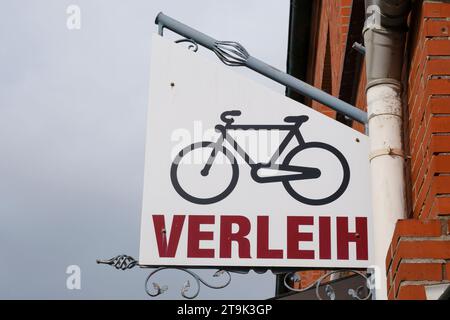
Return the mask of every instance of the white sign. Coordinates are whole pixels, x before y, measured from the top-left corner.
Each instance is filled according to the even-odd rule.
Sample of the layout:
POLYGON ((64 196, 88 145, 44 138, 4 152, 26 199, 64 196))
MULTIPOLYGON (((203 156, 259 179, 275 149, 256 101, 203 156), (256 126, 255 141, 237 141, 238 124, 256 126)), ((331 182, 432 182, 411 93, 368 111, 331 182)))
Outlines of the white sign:
POLYGON ((144 187, 141 230, 140 263, 155 266, 217 266, 282 267, 366 267, 371 265, 372 224, 369 183, 368 140, 366 136, 338 122, 240 75, 216 60, 209 59, 191 51, 182 44, 176 44, 155 34, 153 38, 150 86, 150 100, 148 112, 144 187))

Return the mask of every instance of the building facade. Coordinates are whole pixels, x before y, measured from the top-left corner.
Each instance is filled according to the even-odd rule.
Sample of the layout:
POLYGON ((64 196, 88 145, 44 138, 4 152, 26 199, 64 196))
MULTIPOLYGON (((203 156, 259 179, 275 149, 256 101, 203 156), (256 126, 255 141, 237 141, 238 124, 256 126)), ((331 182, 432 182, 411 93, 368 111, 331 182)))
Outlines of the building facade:
MULTIPOLYGON (((450 82, 450 1, 415 0, 411 2, 403 63, 402 82, 403 117, 403 141, 405 153, 405 177, 407 212, 404 219, 397 221, 389 249, 386 255, 387 299, 430 299, 430 290, 436 287, 445 289, 446 284, 450 284, 450 82)), ((291 0, 288 61, 287 65, 288 73, 366 111, 366 77, 364 52, 358 44, 364 44, 362 33, 366 16, 366 8, 364 0, 291 0)), ((307 99, 287 89, 288 96, 362 132, 366 129, 357 123, 321 104, 307 99)), ((323 270, 301 271, 301 282, 296 286, 303 287, 324 274, 323 270)))

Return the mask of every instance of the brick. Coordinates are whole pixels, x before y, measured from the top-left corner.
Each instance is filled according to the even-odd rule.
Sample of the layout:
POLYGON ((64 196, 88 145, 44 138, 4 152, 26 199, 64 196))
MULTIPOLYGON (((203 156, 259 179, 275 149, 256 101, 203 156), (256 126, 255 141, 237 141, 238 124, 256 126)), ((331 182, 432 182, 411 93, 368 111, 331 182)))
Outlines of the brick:
MULTIPOLYGON (((432 114, 450 114, 450 96, 448 97, 432 97, 429 102, 429 107, 432 114)), ((450 64, 450 58, 448 61, 449 61, 450 64)), ((450 53, 450 49, 449 47, 449 51, 450 53)), ((449 148, 450 150, 450 145, 449 148)))
POLYGON ((424 161, 417 175, 412 175, 415 180, 420 180, 429 175, 433 176, 439 174, 445 174, 450 173, 450 155, 444 154, 438 154, 434 155, 431 155, 431 159, 427 159, 427 157, 425 157, 424 161))
POLYGON ((423 17, 428 18, 443 18, 450 17, 450 5, 449 3, 435 2, 424 2, 423 4, 422 13, 423 17))
POLYGON ((433 281, 438 281, 442 280, 442 263, 401 263, 396 274, 396 278, 400 278, 401 280, 416 281, 424 280, 433 281))
POLYGON ((447 263, 444 268, 444 274, 445 280, 450 280, 450 263, 447 263))
POLYGON ((430 40, 425 42, 425 51, 427 55, 432 56, 439 56, 450 55, 450 40, 448 39, 428 39, 430 40))
POLYGON ((411 154, 412 160, 411 158, 412 168, 412 172, 417 172, 420 168, 420 166, 423 162, 427 160, 426 155, 428 154, 427 151, 427 145, 428 144, 424 143, 423 144, 419 146, 417 150, 415 150, 415 152, 411 154))
POLYGON ((428 240, 424 240, 410 241, 400 240, 391 263, 391 268, 395 271, 398 267, 402 259, 450 259, 450 241, 428 240))
POLYGON ((430 20, 425 22, 425 27, 424 25, 425 32, 427 37, 448 37, 449 35, 450 25, 450 21, 436 20, 430 20))
POLYGON ((350 24, 350 17, 348 16, 341 16, 341 22, 343 25, 347 25, 347 29, 348 27, 349 22, 350 24))
POLYGON ((388 300, 394 300, 395 298, 395 293, 393 289, 393 288, 389 290, 388 293, 388 300))
POLYGON ((434 198, 433 204, 431 208, 430 217, 446 216, 450 215, 450 196, 446 196, 442 197, 443 196, 434 198))
POLYGON ((340 3, 340 5, 344 7, 348 7, 352 6, 353 0, 341 0, 340 3))
POLYGON ((427 198, 430 194, 431 190, 431 185, 433 181, 434 177, 428 177, 427 181, 425 181, 421 188, 415 192, 417 196, 414 201, 413 204, 413 212, 414 218, 418 218, 419 217, 422 210, 425 202, 426 202, 427 198))
POLYGON ((425 118, 421 113, 420 117, 421 119, 419 120, 420 122, 418 126, 417 124, 411 133, 411 137, 412 137, 410 142, 413 147, 412 152, 414 152, 417 148, 417 147, 423 139, 427 128, 429 125, 431 118, 430 120, 430 117, 425 118))
POLYGON ((352 7, 350 6, 346 7, 341 7, 341 15, 344 16, 350 17, 352 9, 352 7))
MULTIPOLYGON (((431 169, 433 174, 435 174, 440 173, 438 174, 446 173, 450 173, 450 155, 437 155, 432 158, 431 165, 431 169)), ((450 145, 449 148, 450 150, 450 145)))
MULTIPOLYGON (((429 138, 430 137, 434 134, 438 134, 447 133, 446 131, 450 126, 450 118, 448 117, 434 116, 430 116, 428 122, 426 126, 426 130, 424 134, 423 141, 427 143, 429 138), (449 123, 444 123, 447 122, 449 123)), ((449 146, 448 145, 447 148, 447 152, 449 148, 449 146)))
MULTIPOLYGON (((430 125, 433 133, 446 133, 450 132, 450 117, 433 117, 432 116, 430 125)), ((449 89, 447 90, 450 90, 450 82, 447 84, 449 85, 449 89)), ((448 146, 448 151, 450 151, 450 146, 448 146)))
POLYGON ((400 241, 399 246, 396 253, 397 256, 401 256, 402 258, 417 259, 450 259, 450 241, 445 241, 425 240, 423 241, 400 241))
POLYGON ((403 281, 442 281, 442 263, 401 263, 398 268, 397 272, 395 273, 394 280, 394 288, 395 292, 398 292, 398 289, 403 281))
MULTIPOLYGON (((446 174, 450 173, 450 155, 433 155, 431 161, 424 160, 420 172, 415 176, 414 169, 412 173, 414 190, 421 190, 422 186, 426 190, 423 192, 429 192, 430 186, 432 182, 436 175, 446 174)), ((423 212, 419 215, 423 218, 427 217, 428 215, 432 213, 431 211, 434 205, 435 200, 434 198, 435 194, 429 194, 423 199, 425 199, 423 203, 416 202, 414 210, 417 214, 419 209, 423 209, 423 212), (422 205, 424 202, 423 208, 419 208, 416 206, 422 205)))
POLYGON ((427 201, 430 201, 430 197, 434 197, 438 195, 443 195, 450 194, 450 176, 446 175, 439 175, 435 176, 431 176, 428 181, 426 181, 419 192, 419 196, 414 204, 413 214, 415 218, 421 217, 421 212, 427 201))
POLYGON ((386 273, 387 289, 389 291, 391 290, 393 283, 394 271, 393 273, 392 268, 388 268, 386 273))
MULTIPOLYGON (((409 134, 411 138, 411 143, 415 142, 418 136, 418 128, 425 123, 426 124, 428 123, 430 118, 429 115, 431 115, 428 105, 430 99, 430 95, 425 93, 426 89, 419 88, 420 93, 416 96, 415 100, 412 104, 410 103, 412 107, 410 111, 410 119, 409 117, 410 125, 410 130, 409 134)), ((418 138, 423 138, 423 135, 418 138)))
POLYGON ((430 136, 425 138, 420 146, 418 150, 411 154, 411 169, 413 182, 413 186, 415 190, 413 194, 414 206, 417 199, 421 195, 418 195, 418 190, 416 181, 420 174, 425 174, 426 171, 433 156, 442 153, 448 153, 450 148, 450 135, 439 135, 433 134, 430 136), (419 174, 419 169, 421 171, 419 174))
POLYGON ((406 285, 400 287, 398 294, 396 298, 400 300, 426 300, 426 295, 425 290, 423 285, 406 285))
POLYGON ((433 205, 435 197, 434 196, 430 196, 426 198, 425 201, 422 206, 422 209, 418 217, 422 220, 425 219, 432 219, 431 213, 431 209, 433 205))
POLYGON ((434 154, 435 153, 449 152, 450 146, 450 136, 439 136, 433 135, 431 141, 431 146, 430 144, 431 150, 434 154))
POLYGON ((432 60, 427 60, 425 73, 427 76, 438 75, 450 75, 450 59, 434 59, 432 60))
MULTIPOLYGON (((424 48, 422 48, 418 45, 415 47, 412 54, 410 71, 409 78, 409 82, 416 80, 420 77, 420 72, 419 71, 422 67, 423 62, 425 61, 425 57, 428 52, 430 47, 427 43, 431 39, 427 39, 424 44, 424 48)), ((410 89, 414 87, 413 85, 412 85, 407 89, 411 91, 410 89)), ((433 48, 431 49, 434 49, 434 45, 433 48)))
POLYGON ((414 237, 418 236, 423 237, 437 237, 441 235, 441 224, 439 220, 424 220, 408 219, 406 220, 399 220, 396 225, 393 236, 392 243, 392 247, 395 249, 396 246, 400 237, 414 237))
POLYGON ((432 188, 432 192, 435 194, 450 194, 450 176, 446 176, 444 175, 442 176, 435 176, 433 180, 432 188))
POLYGON ((432 94, 441 95, 450 94, 450 79, 429 79, 428 82, 427 90, 427 94, 432 94))
POLYGON ((421 68, 421 64, 420 62, 418 63, 412 64, 410 68, 410 72, 408 78, 408 91, 410 95, 415 92, 414 88, 417 84, 417 80, 420 78, 421 72, 420 73, 421 68))
POLYGON ((388 251, 386 255, 385 264, 387 272, 388 280, 391 280, 394 275, 390 274, 392 268, 393 258, 394 260, 394 255, 395 247, 394 249, 392 242, 388 248, 388 251), (390 276, 391 278, 389 278, 390 276))
POLYGON ((418 138, 411 142, 411 155, 415 157, 414 162, 412 169, 413 178, 416 179, 424 178, 425 170, 428 167, 426 162, 424 168, 424 161, 428 160, 422 154, 422 157, 417 157, 421 149, 423 150, 424 145, 425 140, 426 142, 426 137, 425 133, 429 125, 423 123, 419 130, 419 134, 418 138))

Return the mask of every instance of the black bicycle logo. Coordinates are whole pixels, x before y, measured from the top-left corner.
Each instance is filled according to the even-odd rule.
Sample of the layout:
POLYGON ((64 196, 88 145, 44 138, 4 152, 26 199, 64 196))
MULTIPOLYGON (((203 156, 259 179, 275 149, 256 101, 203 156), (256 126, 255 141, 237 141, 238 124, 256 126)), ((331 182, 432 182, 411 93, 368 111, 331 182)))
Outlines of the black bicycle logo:
POLYGON ((225 140, 234 148, 239 156, 250 166, 252 179, 259 183, 270 183, 281 182, 286 190, 293 198, 302 203, 315 206, 328 204, 336 200, 345 192, 350 180, 350 171, 348 163, 342 153, 332 146, 321 142, 305 142, 300 131, 301 125, 309 120, 309 116, 289 116, 283 120, 290 124, 281 125, 233 125, 234 117, 242 115, 240 110, 224 112, 220 118, 226 125, 218 125, 214 128, 221 134, 216 142, 198 142, 186 147, 179 152, 172 163, 170 176, 174 188, 179 195, 192 203, 204 205, 218 202, 226 198, 236 187, 239 175, 239 167, 235 157, 223 144, 225 140), (193 196, 181 186, 178 176, 179 165, 184 157, 192 151, 205 148, 212 149, 206 163, 201 165, 202 169, 197 173, 204 177, 208 176, 218 154, 223 153, 232 167, 231 179, 223 191, 216 195, 205 197, 193 196), (294 189, 293 181, 316 179, 321 176, 321 170, 315 167, 297 166, 291 163, 295 156, 306 150, 314 148, 325 150, 335 156, 340 164, 339 168, 342 169, 342 180, 337 190, 326 196, 314 199, 302 195, 294 189), (256 163, 227 132, 230 130, 275 130, 288 131, 287 135, 271 158, 268 163, 256 163), (287 154, 281 165, 275 163, 294 137, 298 140, 298 145, 287 154), (259 176, 258 172, 262 167, 290 173, 278 176, 259 176))

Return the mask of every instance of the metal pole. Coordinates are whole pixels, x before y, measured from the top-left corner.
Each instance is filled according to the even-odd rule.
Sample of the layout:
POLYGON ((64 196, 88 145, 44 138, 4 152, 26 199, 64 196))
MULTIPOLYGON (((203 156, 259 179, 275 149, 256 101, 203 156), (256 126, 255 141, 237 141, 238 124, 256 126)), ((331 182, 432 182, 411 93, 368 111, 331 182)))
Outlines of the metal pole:
POLYGON ((219 41, 184 24, 160 12, 157 16, 155 22, 159 27, 161 33, 164 27, 187 38, 208 49, 212 50, 226 65, 233 66, 244 66, 261 74, 273 80, 331 108, 355 120, 364 124, 368 121, 367 113, 329 94, 279 70, 252 56, 247 52, 243 46, 236 42, 226 41, 219 41))

